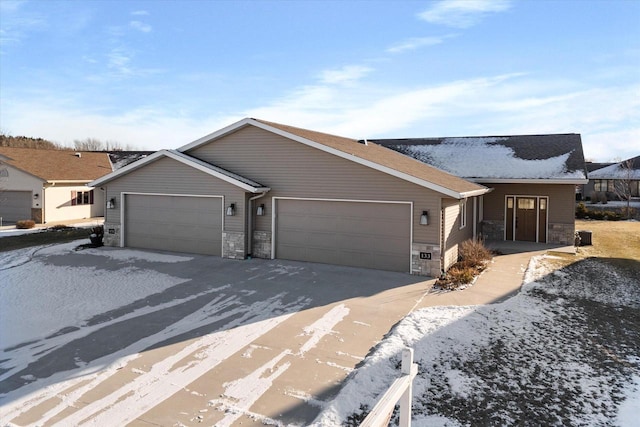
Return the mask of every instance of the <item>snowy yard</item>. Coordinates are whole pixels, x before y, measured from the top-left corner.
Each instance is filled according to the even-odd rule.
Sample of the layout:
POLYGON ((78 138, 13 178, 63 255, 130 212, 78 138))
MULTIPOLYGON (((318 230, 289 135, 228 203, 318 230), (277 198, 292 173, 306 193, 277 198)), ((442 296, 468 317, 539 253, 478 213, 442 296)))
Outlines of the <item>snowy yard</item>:
POLYGON ((640 412, 640 269, 638 264, 632 269, 616 268, 607 261, 591 258, 552 273, 548 266, 549 258, 540 257, 532 259, 522 292, 503 303, 488 306, 426 308, 413 313, 403 320, 354 373, 339 395, 317 418, 316 425, 356 425, 366 411, 375 405, 376 399, 399 374, 401 349, 406 346, 413 347, 419 371, 414 383, 413 422, 418 426, 502 425, 591 425, 636 426, 640 412))
POLYGON ((553 256, 537 257, 530 262, 522 292, 500 304, 475 306, 423 308, 408 315, 362 360, 374 341, 363 341, 364 336, 382 336, 387 329, 373 333, 373 323, 381 322, 379 307, 390 300, 396 307, 407 288, 406 313, 411 311, 422 289, 414 282, 398 283, 396 293, 386 295, 390 280, 414 279, 392 273, 297 264, 226 261, 204 257, 108 248, 74 251, 79 242, 0 253, 0 425, 122 425, 141 420, 159 425, 226 425, 251 424, 290 425, 332 425, 355 425, 398 374, 402 347, 413 346, 420 371, 414 382, 413 421, 416 426, 510 425, 635 425, 640 411, 640 269, 637 264, 619 264, 607 259, 587 258, 557 271, 551 267, 553 256), (257 410, 279 404, 282 399, 311 408, 309 421, 263 416, 257 410), (344 386, 321 399, 309 389, 322 382, 344 386), (380 280, 365 293, 352 285, 357 277, 367 284, 380 280), (318 285, 322 275, 332 286, 318 285), (326 381, 330 372, 337 380, 326 381))

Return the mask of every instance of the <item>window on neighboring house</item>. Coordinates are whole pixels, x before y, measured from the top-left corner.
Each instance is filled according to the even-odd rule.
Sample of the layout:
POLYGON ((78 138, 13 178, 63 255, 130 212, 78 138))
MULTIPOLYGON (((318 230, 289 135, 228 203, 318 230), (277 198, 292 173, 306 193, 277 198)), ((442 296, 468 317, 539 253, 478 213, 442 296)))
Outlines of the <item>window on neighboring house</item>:
POLYGON ((610 192, 615 192, 616 190, 616 181, 614 180, 608 180, 607 185, 607 191, 610 192))
POLYGON ((460 228, 462 228, 466 227, 467 209, 467 200, 465 199, 460 201, 460 228))
POLYGON ((602 180, 594 180, 594 191, 598 192, 603 191, 602 188, 602 180))
POLYGON ((94 189, 89 191, 71 191, 71 202, 72 206, 79 205, 90 205, 94 204, 94 189))

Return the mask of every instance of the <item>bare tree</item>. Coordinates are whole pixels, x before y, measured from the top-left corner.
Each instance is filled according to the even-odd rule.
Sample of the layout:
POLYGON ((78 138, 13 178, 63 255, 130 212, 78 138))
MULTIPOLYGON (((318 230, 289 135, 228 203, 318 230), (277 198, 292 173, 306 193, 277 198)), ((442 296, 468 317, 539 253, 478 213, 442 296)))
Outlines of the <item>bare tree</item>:
POLYGON ((98 139, 94 138, 86 138, 82 140, 74 140, 74 149, 80 151, 100 151, 104 150, 104 146, 103 142, 98 139))
POLYGON ((74 149, 80 151, 131 151, 135 149, 128 144, 124 145, 117 141, 111 141, 109 140, 105 141, 95 138, 86 138, 82 140, 74 140, 74 149))
POLYGON ((624 161, 620 162, 619 166, 620 170, 620 175, 614 182, 614 194, 621 200, 626 201, 626 218, 629 219, 631 214, 631 209, 630 205, 632 196, 632 186, 635 185, 634 174, 634 159, 629 159, 624 161))

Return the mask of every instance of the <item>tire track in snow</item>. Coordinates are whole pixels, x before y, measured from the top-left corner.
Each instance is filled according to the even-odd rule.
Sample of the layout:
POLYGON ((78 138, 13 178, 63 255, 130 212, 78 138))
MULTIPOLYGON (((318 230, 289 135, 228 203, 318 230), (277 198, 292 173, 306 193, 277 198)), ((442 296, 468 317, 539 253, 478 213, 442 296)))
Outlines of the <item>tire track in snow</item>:
MULTIPOLYGON (((122 349, 94 360, 87 365, 76 370, 59 372, 45 379, 36 381, 7 394, 2 396, 3 400, 12 400, 11 406, 0 412, 0 426, 8 422, 51 398, 58 397, 63 400, 39 420, 46 421, 68 407, 73 405, 83 394, 99 385, 103 381, 112 376, 130 362, 140 357, 140 352, 156 344, 189 331, 194 327, 230 317, 246 311, 239 308, 228 311, 224 314, 211 318, 211 311, 223 311, 234 305, 239 305, 237 299, 223 294, 209 303, 198 311, 170 325, 164 329, 132 344, 122 349), (68 394, 64 391, 69 389, 84 381, 90 382, 68 394), (23 398, 13 399, 13 394, 27 395, 23 398)), ((120 321, 116 318, 114 322, 120 321)))
MULTIPOLYGON (((146 412, 184 388, 217 365, 293 315, 305 305, 299 300, 295 306, 282 307, 281 294, 233 312, 243 312, 243 316, 224 326, 221 331, 209 334, 188 345, 183 349, 153 365, 150 370, 99 400, 93 402, 61 420, 56 426, 79 425, 124 425, 133 421, 146 412), (291 313, 275 317, 269 317, 270 314, 284 308, 291 313), (195 359, 184 361, 184 359, 195 354, 195 359)), ((181 321, 190 330, 215 321, 208 313, 203 313, 202 319, 186 318, 181 321)), ((94 388, 99 384, 92 384, 77 394, 76 401, 86 392, 94 388)), ((66 401, 57 408, 56 412, 69 407, 71 402, 66 401)), ((51 410, 48 419, 55 415, 51 410)), ((225 317, 231 315, 226 312, 225 317)), ((180 333, 185 332, 182 327, 180 333)))

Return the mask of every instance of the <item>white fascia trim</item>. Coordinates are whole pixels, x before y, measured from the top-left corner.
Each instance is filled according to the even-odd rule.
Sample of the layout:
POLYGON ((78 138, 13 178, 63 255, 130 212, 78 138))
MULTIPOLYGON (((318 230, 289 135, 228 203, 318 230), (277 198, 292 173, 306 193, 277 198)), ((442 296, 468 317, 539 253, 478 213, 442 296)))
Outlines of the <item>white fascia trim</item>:
POLYGON ((261 193, 270 191, 270 188, 266 187, 255 187, 212 169, 184 157, 187 154, 178 155, 168 150, 163 150, 165 155, 186 165, 194 168, 243 189, 252 193, 261 193))
POLYGON ((166 154, 166 150, 160 150, 142 159, 133 162, 129 164, 124 167, 112 172, 89 183, 88 185, 95 187, 101 186, 103 184, 119 177, 137 169, 153 161, 162 156, 166 154))
POLYGON ((466 198, 480 196, 491 192, 494 190, 491 188, 484 188, 482 189, 466 192, 461 193, 462 198, 466 198))
POLYGON ((253 124, 258 127, 265 130, 309 146, 325 152, 362 165, 415 184, 457 199, 463 198, 462 194, 440 186, 433 183, 379 164, 344 152, 305 138, 290 133, 253 120, 253 124))
POLYGON ((255 125, 259 123, 255 120, 250 118, 246 118, 241 120, 216 131, 212 133, 202 137, 192 142, 178 148, 177 151, 184 152, 197 147, 235 131, 250 124, 254 124, 255 125))
POLYGON ((271 189, 267 187, 255 187, 240 181, 199 164, 174 153, 168 150, 160 150, 148 156, 141 160, 135 162, 107 175, 89 183, 87 185, 94 187, 100 186, 107 182, 117 178, 141 167, 162 157, 168 157, 179 162, 208 174, 252 193, 268 192, 271 189))
POLYGON ((274 133, 320 150, 354 162, 396 177, 415 184, 458 199, 463 198, 462 194, 402 172, 398 171, 368 160, 364 159, 302 137, 290 133, 251 119, 249 119, 253 125, 267 131, 274 133))
POLYGON ((461 199, 466 197, 463 193, 459 193, 433 183, 361 158, 296 135, 271 126, 251 118, 244 119, 177 149, 177 151, 183 152, 192 149, 233 132, 248 125, 252 125, 259 128, 320 150, 371 168, 401 179, 432 190, 456 199, 461 199))
POLYGON ((87 184, 91 183, 91 180, 49 180, 46 182, 54 185, 59 184, 87 184))
POLYGON ((495 184, 567 184, 580 185, 588 183, 588 179, 584 178, 579 178, 563 179, 559 178, 553 179, 520 179, 498 178, 464 178, 472 182, 480 183, 495 184))

